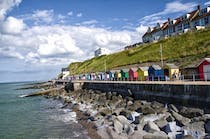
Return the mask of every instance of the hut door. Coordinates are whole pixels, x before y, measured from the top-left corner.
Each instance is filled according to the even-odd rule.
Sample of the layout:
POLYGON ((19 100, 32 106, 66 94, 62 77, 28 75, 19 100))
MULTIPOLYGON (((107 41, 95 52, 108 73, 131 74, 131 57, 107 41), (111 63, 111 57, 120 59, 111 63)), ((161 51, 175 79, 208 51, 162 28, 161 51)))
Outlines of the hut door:
POLYGON ((205 81, 206 80, 210 80, 210 65, 205 65, 203 66, 204 76, 205 81))

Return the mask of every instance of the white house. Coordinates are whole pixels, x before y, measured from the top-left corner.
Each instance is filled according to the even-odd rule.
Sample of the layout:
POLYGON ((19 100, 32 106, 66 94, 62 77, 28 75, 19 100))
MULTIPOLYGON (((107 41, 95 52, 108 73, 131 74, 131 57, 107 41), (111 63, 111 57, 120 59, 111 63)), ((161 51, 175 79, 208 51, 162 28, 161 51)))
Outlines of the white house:
POLYGON ((103 55, 109 54, 110 52, 108 49, 104 48, 97 48, 99 49, 95 50, 95 57, 103 55))
POLYGON ((159 22, 154 28, 150 28, 150 26, 147 31, 142 37, 142 39, 144 43, 157 41, 163 38, 164 38, 177 35, 178 34, 184 33, 194 28, 195 29, 199 29, 204 28, 210 25, 210 6, 207 7, 203 9, 201 9, 199 5, 198 5, 196 10, 193 11, 175 19, 172 19, 168 18, 168 21, 164 23, 160 26, 159 22))
POLYGON ((68 79, 66 78, 70 75, 69 68, 63 68, 61 69, 62 75, 62 79, 68 79))

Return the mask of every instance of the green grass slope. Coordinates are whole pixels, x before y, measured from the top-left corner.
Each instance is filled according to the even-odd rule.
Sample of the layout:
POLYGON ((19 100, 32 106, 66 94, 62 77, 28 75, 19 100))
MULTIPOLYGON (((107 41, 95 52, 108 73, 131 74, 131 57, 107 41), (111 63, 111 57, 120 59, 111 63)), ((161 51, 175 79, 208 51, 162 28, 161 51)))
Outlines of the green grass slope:
POLYGON ((78 62, 72 63, 68 66, 72 74, 77 74, 94 72, 101 71, 105 71, 105 61, 107 69, 108 70, 119 67, 129 65, 146 63, 155 62, 160 62, 160 44, 162 44, 163 50, 163 58, 164 62, 176 63, 178 65, 182 68, 194 65, 196 64, 203 58, 210 56, 210 28, 208 28, 204 30, 190 32, 174 37, 167 38, 155 43, 145 44, 131 49, 116 53, 105 56, 106 55, 87 60, 83 62, 78 62))

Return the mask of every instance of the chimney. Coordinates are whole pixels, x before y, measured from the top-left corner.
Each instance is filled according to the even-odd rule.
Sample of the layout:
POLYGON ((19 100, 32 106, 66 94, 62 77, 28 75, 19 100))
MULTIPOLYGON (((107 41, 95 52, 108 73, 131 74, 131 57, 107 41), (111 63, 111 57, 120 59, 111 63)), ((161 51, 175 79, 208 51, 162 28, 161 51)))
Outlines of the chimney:
POLYGON ((168 23, 170 23, 170 18, 168 18, 168 23))
POLYGON ((197 9, 200 11, 201 8, 199 4, 197 7, 197 9))

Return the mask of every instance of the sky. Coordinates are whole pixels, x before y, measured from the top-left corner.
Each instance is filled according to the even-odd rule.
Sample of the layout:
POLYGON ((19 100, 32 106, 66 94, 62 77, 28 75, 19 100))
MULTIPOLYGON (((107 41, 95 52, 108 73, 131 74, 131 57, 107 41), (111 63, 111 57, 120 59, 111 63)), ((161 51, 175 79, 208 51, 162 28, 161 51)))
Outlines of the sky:
POLYGON ((124 47, 142 41, 142 36, 146 31, 149 26, 153 27, 158 23, 156 22, 162 23, 166 21, 168 17, 175 18, 196 9, 198 4, 203 8, 209 6, 210 6, 210 0, 122 0, 0 0, 0 82, 29 81, 47 80, 56 77, 61 71, 61 67, 67 67, 72 62, 83 61, 92 58, 94 55, 94 50, 100 47, 108 48, 112 53, 123 50, 124 47))

